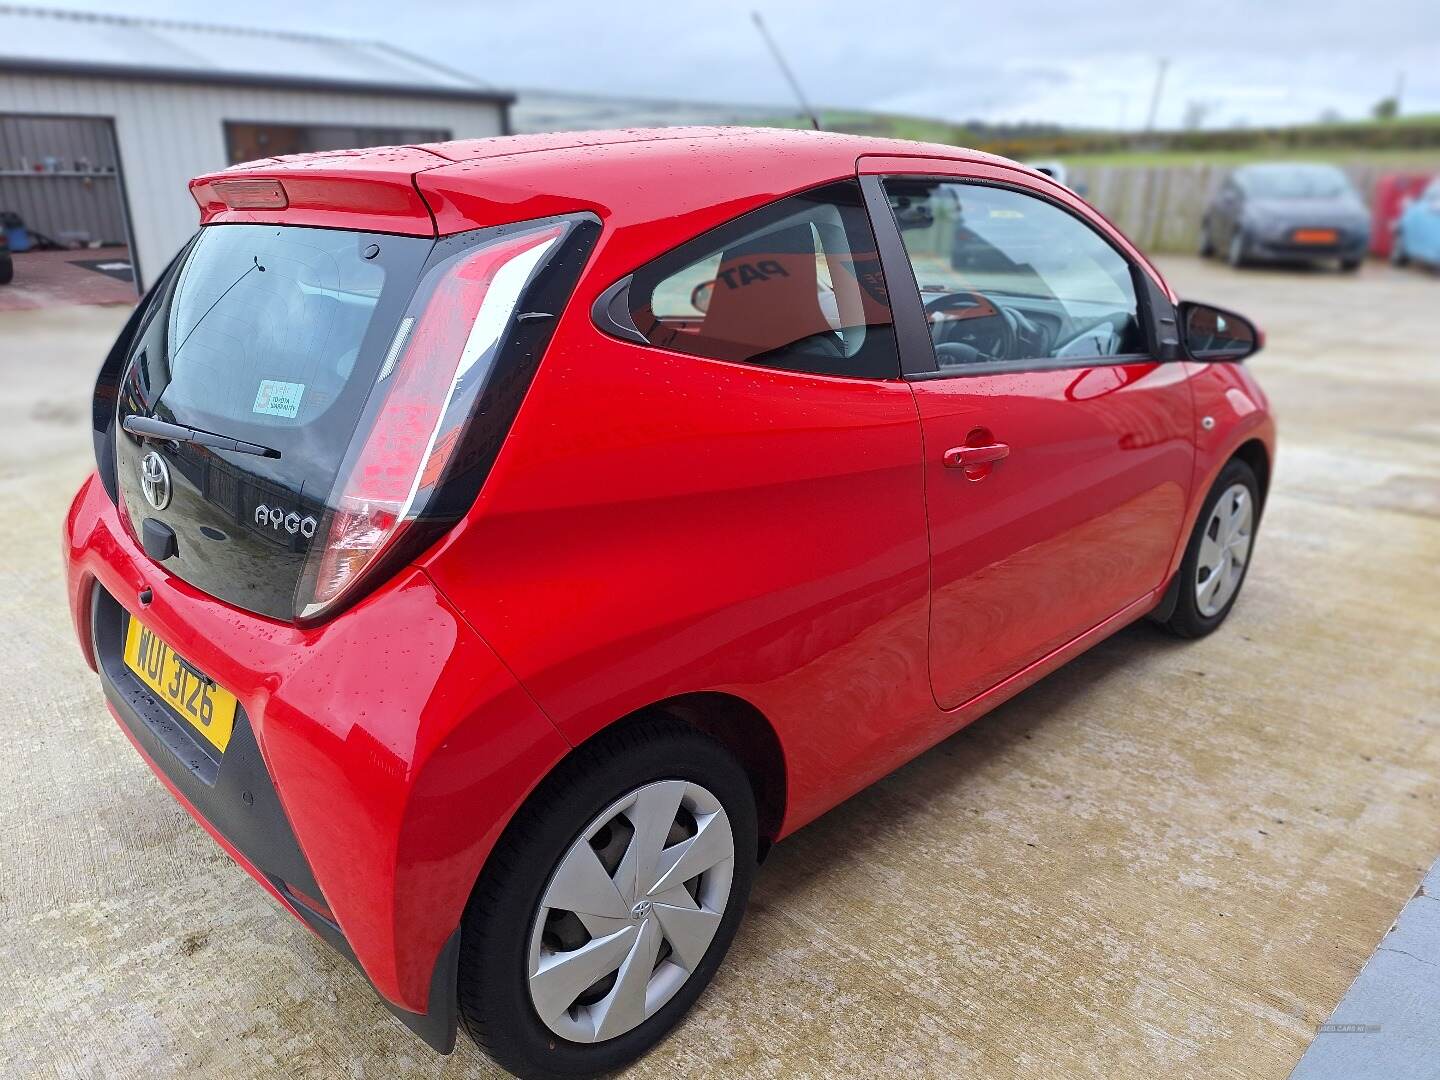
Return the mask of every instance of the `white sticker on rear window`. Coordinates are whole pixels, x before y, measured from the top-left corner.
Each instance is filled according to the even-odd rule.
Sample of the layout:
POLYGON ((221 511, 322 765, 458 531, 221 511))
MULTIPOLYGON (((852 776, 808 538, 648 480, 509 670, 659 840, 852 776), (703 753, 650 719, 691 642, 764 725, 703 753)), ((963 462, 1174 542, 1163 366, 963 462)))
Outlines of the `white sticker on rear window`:
POLYGON ((288 418, 294 418, 298 415, 301 399, 306 388, 304 384, 267 380, 260 382, 253 409, 253 413, 281 416, 288 418))

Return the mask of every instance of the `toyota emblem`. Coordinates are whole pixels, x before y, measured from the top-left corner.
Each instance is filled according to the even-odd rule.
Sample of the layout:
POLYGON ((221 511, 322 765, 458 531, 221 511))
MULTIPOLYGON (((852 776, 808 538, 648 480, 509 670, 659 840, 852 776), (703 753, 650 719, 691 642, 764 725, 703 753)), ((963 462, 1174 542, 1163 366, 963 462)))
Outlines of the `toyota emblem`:
POLYGON ((165 509, 171 498, 171 481, 168 466, 156 451, 150 451, 140 461, 140 478, 142 491, 148 503, 157 511, 165 509))

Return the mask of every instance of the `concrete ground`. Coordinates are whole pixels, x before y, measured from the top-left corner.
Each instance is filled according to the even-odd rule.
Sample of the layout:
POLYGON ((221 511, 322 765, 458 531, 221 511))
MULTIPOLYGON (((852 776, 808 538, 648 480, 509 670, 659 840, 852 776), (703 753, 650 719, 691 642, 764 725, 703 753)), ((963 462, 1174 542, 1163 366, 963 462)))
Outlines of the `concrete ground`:
MULTIPOLYGON (((1202 643, 1182 644, 1138 626, 1125 631, 779 846, 760 873, 751 912, 716 983, 683 1025, 632 1076, 1282 1077, 1292 1068, 1440 850, 1440 350, 1436 339, 1440 281, 1372 266, 1357 276, 1225 268, 1176 259, 1165 266, 1182 293, 1251 312, 1269 331, 1271 346, 1252 362, 1280 414, 1282 455, 1247 589, 1227 627, 1202 643)), ((92 307, 0 315, 0 624, 10 633, 0 691, 0 1068, 4 1077, 487 1076, 493 1070, 463 1039, 453 1058, 436 1059, 379 1006, 362 978, 274 905, 173 802, 116 729, 74 643, 62 595, 57 530, 71 492, 92 463, 86 429, 88 379, 125 312, 92 307)))
POLYGON ((1437 860, 1379 945, 1300 1061, 1290 1080, 1392 1080, 1398 1076, 1413 1080, 1433 1080, 1440 1075, 1440 1061, 1436 1061, 1437 1029, 1435 1020, 1440 1011, 1440 866, 1437 860))

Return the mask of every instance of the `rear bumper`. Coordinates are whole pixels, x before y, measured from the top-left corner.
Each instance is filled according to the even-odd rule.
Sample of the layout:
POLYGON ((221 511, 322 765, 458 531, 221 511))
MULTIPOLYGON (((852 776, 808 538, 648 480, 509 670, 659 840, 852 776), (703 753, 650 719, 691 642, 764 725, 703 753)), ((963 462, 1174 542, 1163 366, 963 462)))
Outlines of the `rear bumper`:
POLYGON ((65 546, 70 604, 82 646, 102 680, 109 706, 123 730, 177 799, 284 907, 358 965, 387 1005, 431 1046, 448 1053, 456 1030, 455 976, 461 915, 485 858, 523 796, 569 747, 487 647, 418 570, 408 569, 360 605, 324 626, 306 631, 238 611, 201 594, 150 561, 130 537, 94 476, 78 493, 66 523, 65 546), (240 701, 235 730, 219 765, 200 754, 199 740, 122 665, 121 642, 129 618, 138 618, 240 701))

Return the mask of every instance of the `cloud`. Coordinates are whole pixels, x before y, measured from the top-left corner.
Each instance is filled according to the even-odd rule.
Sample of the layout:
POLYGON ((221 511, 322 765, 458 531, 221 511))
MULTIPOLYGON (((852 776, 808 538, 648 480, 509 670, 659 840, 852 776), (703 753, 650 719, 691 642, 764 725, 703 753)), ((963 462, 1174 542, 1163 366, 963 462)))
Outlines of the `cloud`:
MULTIPOLYGON (((877 5, 871 0, 756 0, 812 100, 829 105, 887 109, 955 119, 1022 119, 1093 125, 1142 122, 1160 56, 1171 60, 1161 112, 1162 123, 1177 124, 1189 101, 1216 103, 1211 111, 1221 122, 1242 112, 1255 122, 1310 120, 1330 108, 1355 116, 1392 91, 1397 71, 1407 72, 1407 109, 1440 111, 1440 23, 1432 0, 1394 0, 1371 17, 1350 6, 1283 0, 1189 0, 1160 6, 1148 0, 1094 0, 1086 5, 1010 0, 1002 4, 877 5)), ((524 5, 498 0, 464 3, 410 0, 399 19, 393 0, 250 0, 242 7, 205 17, 254 26, 387 40, 500 85, 699 100, 768 103, 790 109, 789 93, 750 21, 749 6, 682 0, 669 3, 569 0, 524 5)), ((128 14, 196 19, 188 0, 121 0, 128 14)), ((54 5, 114 9, 100 0, 54 5)))

